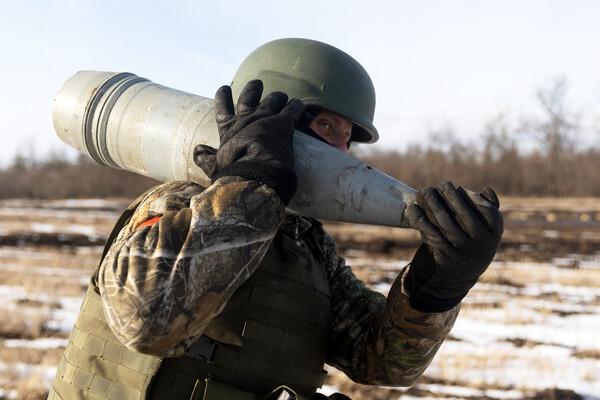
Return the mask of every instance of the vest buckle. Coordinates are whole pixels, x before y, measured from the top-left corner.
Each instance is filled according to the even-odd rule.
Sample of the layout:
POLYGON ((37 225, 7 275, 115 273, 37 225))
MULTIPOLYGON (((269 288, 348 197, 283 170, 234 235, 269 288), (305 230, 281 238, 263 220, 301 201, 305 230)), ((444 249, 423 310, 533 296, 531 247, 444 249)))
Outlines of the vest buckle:
POLYGON ((204 360, 208 364, 213 364, 213 359, 214 353, 218 343, 203 335, 190 346, 187 350, 185 354, 190 357, 204 360))

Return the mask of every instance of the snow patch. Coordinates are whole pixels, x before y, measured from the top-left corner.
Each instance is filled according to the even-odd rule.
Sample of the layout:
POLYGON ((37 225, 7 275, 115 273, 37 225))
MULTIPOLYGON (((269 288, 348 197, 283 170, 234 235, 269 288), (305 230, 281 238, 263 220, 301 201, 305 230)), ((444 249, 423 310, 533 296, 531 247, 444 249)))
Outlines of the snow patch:
POLYGON ((57 231, 56 227, 52 224, 42 223, 32 223, 29 228, 31 232, 38 233, 56 233, 57 231))
POLYGON ((92 210, 66 210, 54 209, 32 208, 2 208, 0 211, 0 216, 17 216, 21 217, 25 215, 31 218, 37 217, 62 219, 75 218, 86 220, 97 218, 98 219, 106 218, 105 219, 115 220, 119 217, 119 212, 92 210))
POLYGON ((459 386, 435 384, 418 384, 417 388, 429 391, 438 394, 454 396, 459 398, 464 397, 492 397, 502 399, 521 399, 525 397, 523 392, 519 390, 483 390, 472 388, 459 386))
MULTIPOLYGON (((49 311, 49 318, 46 322, 46 326, 51 329, 66 333, 70 333, 77 317, 82 299, 82 297, 60 297, 43 294, 32 294, 27 292, 21 287, 0 285, 0 298, 4 300, 3 308, 16 308, 14 303, 20 301, 34 301, 50 305, 57 302, 61 308, 53 308, 49 311)), ((20 310, 24 306, 19 306, 20 310)))
POLYGON ((3 343, 4 347, 11 348, 17 348, 40 349, 48 349, 66 347, 68 340, 61 338, 42 338, 38 339, 29 340, 25 339, 14 339, 4 340, 3 343))
POLYGON ((93 238, 104 236, 103 232, 99 232, 93 225, 74 224, 66 225, 67 226, 47 223, 40 223, 34 222, 29 225, 28 231, 34 233, 57 234, 78 234, 86 236, 93 238))
POLYGON ((581 394, 600 394, 600 382, 595 377, 600 376, 600 363, 591 359, 580 359, 571 356, 572 350, 567 348, 548 345, 529 347, 515 347, 508 343, 489 343, 484 346, 467 342, 446 341, 441 347, 439 352, 426 373, 426 375, 456 382, 466 382, 497 386, 518 388, 522 390, 541 390, 558 387, 562 389, 569 389, 581 394))

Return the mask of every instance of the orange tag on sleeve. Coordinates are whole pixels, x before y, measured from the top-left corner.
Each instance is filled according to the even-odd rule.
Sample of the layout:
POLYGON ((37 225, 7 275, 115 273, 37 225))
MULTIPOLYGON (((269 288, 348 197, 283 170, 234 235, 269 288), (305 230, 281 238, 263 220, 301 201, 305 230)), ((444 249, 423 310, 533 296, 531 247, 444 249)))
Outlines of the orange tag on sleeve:
POLYGON ((145 221, 138 226, 137 229, 142 229, 140 228, 152 226, 160 220, 161 216, 156 216, 145 221))

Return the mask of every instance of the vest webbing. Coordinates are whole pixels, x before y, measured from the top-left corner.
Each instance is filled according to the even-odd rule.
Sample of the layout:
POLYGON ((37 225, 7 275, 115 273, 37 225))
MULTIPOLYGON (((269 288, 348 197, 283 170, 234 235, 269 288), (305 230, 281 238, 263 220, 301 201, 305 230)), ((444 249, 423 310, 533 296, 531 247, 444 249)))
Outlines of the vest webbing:
MULTIPOLYGON (((95 400, 108 399, 141 400, 146 398, 147 389, 161 362, 160 358, 132 351, 120 344, 106 323, 100 297, 95 284, 97 271, 95 272, 81 306, 80 311, 59 364, 53 385, 49 392, 48 399, 77 400, 95 400)), ((152 189, 140 196, 125 209, 108 237, 99 265, 101 264, 108 250, 121 230, 128 222, 142 200, 152 189)))
MULTIPOLYGON (((207 378, 245 391, 262 395, 281 385, 287 385, 299 393, 310 397, 322 384, 326 375, 323 368, 331 322, 330 295, 324 268, 316 249, 314 229, 310 229, 301 242, 290 235, 279 232, 258 269, 245 284, 236 291, 221 314, 212 321, 202 338, 181 357, 162 360, 157 357, 136 352, 123 347, 112 333, 105 319, 100 297, 93 279, 82 304, 80 312, 60 363, 48 399, 121 399, 125 400, 152 399, 203 399, 193 389, 207 378)), ((126 224, 143 196, 139 197, 122 215, 110 236, 106 248, 110 246, 116 235, 126 224)))
POLYGON ((187 400, 197 382, 207 377, 249 392, 264 395, 280 385, 286 385, 301 394, 309 397, 323 384, 326 374, 323 369, 331 324, 330 292, 323 264, 311 250, 314 232, 308 231, 301 246, 294 237, 280 231, 276 237, 256 272, 234 294, 220 315, 214 319, 204 333, 205 337, 194 344, 183 357, 175 359, 165 359, 153 382, 150 399, 169 398, 187 400))
POLYGON ((160 363, 160 358, 132 351, 121 345, 112 333, 104 318, 103 310, 99 294, 95 292, 93 285, 90 285, 74 327, 70 335, 68 344, 59 363, 53 388, 50 392, 49 399, 55 398, 68 400, 73 399, 144 399, 146 395, 146 390, 160 363))

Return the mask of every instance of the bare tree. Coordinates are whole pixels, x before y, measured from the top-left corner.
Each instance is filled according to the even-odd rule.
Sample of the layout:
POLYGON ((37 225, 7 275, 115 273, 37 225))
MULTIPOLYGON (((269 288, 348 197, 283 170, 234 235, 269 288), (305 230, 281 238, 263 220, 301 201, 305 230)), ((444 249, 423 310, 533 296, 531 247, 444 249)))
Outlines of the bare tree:
POLYGON ((569 170, 572 166, 576 136, 579 130, 579 115, 569 110, 566 104, 566 97, 568 86, 566 79, 562 77, 554 80, 547 86, 541 88, 535 93, 543 114, 541 117, 528 119, 523 123, 521 131, 533 136, 541 145, 547 161, 546 169, 547 173, 546 180, 547 194, 556 195, 568 195, 573 189, 569 181, 569 170))
POLYGON ((506 194, 526 194, 528 189, 526 185, 522 174, 524 161, 519 151, 519 147, 515 138, 514 132, 509 126, 507 117, 503 114, 498 114, 486 123, 482 140, 483 142, 481 152, 481 164, 479 168, 481 175, 481 179, 476 186, 477 187, 489 184, 493 184, 494 188, 506 194))

